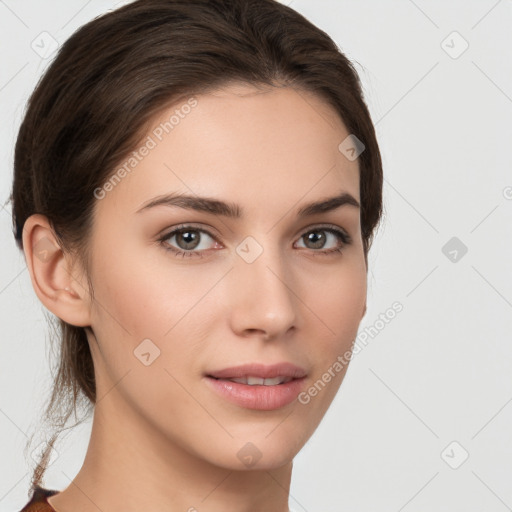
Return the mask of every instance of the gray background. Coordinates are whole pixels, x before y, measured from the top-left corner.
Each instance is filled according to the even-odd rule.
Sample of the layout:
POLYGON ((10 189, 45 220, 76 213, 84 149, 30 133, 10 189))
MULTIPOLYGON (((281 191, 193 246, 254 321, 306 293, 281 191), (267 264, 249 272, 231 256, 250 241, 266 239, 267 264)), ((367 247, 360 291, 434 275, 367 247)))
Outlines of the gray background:
MULTIPOLYGON (((290 5, 327 32, 357 65, 380 142, 385 170, 384 196, 386 216, 370 255, 368 310, 359 331, 370 333, 367 345, 354 357, 338 395, 315 434, 295 459, 290 504, 298 511, 318 512, 361 511, 512 511, 512 340, 512 155, 512 1, 341 0, 285 0, 290 5), (385 325, 377 320, 398 300, 404 309, 385 325)), ((27 435, 38 419, 40 403, 50 390, 46 319, 32 288, 28 272, 11 234, 10 206, 4 204, 10 192, 14 141, 26 100, 49 60, 38 55, 51 48, 51 36, 61 44, 79 26, 116 5, 115 0, 20 1, 0 0, 1 75, 0 82, 1 119, 0 228, 1 232, 0 309, 2 330, 0 368, 0 511, 18 510, 26 503, 30 469, 22 454, 27 435)), ((82 466, 91 425, 85 424, 64 438, 44 481, 47 487, 62 490, 82 466)))

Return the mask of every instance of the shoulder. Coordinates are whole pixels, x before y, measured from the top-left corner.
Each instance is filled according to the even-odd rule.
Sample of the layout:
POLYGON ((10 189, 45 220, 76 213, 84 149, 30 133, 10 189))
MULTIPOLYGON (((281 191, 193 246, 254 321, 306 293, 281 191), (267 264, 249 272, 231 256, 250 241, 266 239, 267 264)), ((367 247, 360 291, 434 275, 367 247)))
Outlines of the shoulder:
POLYGON ((55 512, 54 510, 47 501, 47 498, 54 495, 60 491, 47 489, 37 485, 33 488, 33 492, 30 500, 23 508, 20 512, 55 512))

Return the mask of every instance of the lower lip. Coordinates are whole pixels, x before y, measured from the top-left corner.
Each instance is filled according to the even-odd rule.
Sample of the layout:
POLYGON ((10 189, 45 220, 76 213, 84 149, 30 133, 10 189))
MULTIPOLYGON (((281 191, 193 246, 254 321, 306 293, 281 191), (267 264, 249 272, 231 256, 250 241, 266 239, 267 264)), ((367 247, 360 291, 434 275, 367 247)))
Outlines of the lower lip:
POLYGON ((243 384, 227 380, 217 379, 206 376, 205 378, 212 389, 231 402, 246 408, 260 410, 274 410, 285 406, 295 401, 303 386, 306 377, 295 379, 287 383, 276 385, 267 386, 263 385, 251 385, 243 384))

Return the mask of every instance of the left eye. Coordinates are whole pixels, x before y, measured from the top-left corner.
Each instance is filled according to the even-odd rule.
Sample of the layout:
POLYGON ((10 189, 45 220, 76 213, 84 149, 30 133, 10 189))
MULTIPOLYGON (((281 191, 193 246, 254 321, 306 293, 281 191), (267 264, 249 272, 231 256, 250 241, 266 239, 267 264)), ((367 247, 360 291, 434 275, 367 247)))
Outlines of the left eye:
POLYGON ((315 251, 318 252, 327 253, 335 251, 340 251, 344 246, 349 244, 351 241, 350 237, 345 233, 337 229, 324 227, 326 228, 317 228, 309 231, 301 236, 299 240, 306 240, 314 246, 308 248, 321 249, 320 251, 315 251), (334 247, 329 248, 325 248, 327 238, 326 233, 334 240, 334 247), (321 236, 317 236, 320 232, 321 236))

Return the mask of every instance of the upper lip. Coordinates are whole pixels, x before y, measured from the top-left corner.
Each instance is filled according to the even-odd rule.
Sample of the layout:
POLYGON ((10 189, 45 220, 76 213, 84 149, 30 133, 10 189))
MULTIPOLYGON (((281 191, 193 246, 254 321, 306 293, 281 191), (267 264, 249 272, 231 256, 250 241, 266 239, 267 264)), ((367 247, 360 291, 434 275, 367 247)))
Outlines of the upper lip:
POLYGON ((224 379, 228 378, 238 378, 250 376, 264 378, 272 378, 282 376, 296 378, 303 378, 307 373, 303 368, 288 362, 283 362, 271 365, 267 365, 259 363, 253 363, 207 372, 207 376, 224 379))

